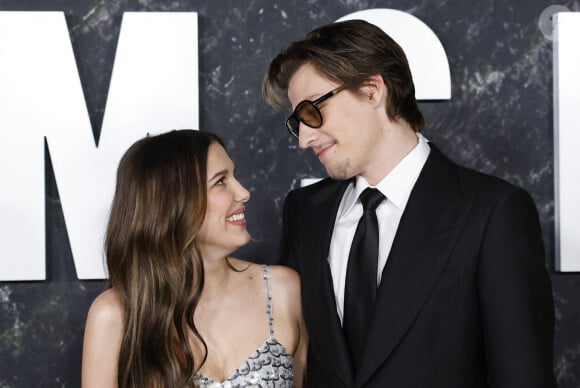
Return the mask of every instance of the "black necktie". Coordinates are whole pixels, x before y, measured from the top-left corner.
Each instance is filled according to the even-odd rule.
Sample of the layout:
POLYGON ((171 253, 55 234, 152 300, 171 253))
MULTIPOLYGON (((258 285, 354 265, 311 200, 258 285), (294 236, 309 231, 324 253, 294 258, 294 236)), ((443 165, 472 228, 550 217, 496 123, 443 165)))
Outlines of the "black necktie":
POLYGON ((360 199, 363 206, 363 214, 358 224, 351 247, 348 260, 345 289, 343 327, 345 338, 349 347, 354 368, 357 369, 362 353, 368 327, 373 311, 377 287, 377 276, 379 237, 378 222, 375 210, 384 199, 384 195, 376 189, 367 188, 360 195, 360 199))

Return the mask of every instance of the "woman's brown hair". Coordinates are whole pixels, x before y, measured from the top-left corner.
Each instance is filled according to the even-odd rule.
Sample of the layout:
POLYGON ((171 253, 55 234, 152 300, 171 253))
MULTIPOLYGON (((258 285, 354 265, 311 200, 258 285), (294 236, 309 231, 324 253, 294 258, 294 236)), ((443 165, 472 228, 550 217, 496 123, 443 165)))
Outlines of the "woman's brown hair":
POLYGON ((124 311, 124 330, 118 362, 118 387, 180 387, 193 385, 196 369, 206 360, 194 360, 187 336, 189 329, 205 345, 192 319, 204 284, 203 265, 195 239, 204 219, 207 201, 207 158, 209 146, 216 142, 223 146, 223 142, 214 134, 191 130, 178 130, 139 140, 128 149, 118 167, 116 188, 107 229, 105 245, 110 287, 114 287, 121 301, 124 311))
POLYGON ((309 63, 315 67, 320 74, 348 89, 355 90, 363 86, 370 76, 381 74, 389 92, 385 110, 390 120, 405 119, 415 131, 421 131, 424 126, 424 118, 418 107, 415 97, 415 90, 408 62, 402 48, 380 28, 363 20, 350 20, 323 25, 310 32, 303 40, 294 42, 272 61, 265 75, 262 89, 265 100, 276 109, 287 108, 285 94, 292 76, 302 65, 309 63))

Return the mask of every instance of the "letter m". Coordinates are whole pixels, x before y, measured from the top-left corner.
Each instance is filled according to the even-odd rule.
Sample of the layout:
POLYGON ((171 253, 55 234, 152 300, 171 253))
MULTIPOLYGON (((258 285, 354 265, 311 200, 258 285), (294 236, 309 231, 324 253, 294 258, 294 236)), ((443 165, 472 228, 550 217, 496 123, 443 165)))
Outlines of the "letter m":
POLYGON ((124 13, 99 142, 96 146, 63 12, 0 12, 0 210, 0 280, 45 280, 45 214, 44 141, 48 144, 78 279, 104 278, 103 241, 105 227, 114 190, 116 168, 123 153, 135 140, 149 133, 157 133, 172 129, 198 127, 198 89, 197 14, 192 12, 176 13, 124 13))

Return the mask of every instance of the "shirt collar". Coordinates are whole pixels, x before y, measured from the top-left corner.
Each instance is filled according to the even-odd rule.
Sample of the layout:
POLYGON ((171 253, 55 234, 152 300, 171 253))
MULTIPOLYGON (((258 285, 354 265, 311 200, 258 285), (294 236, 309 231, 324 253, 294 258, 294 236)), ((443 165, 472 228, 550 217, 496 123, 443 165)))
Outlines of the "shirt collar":
MULTIPOLYGON (((374 187, 376 188, 402 212, 406 205, 413 187, 425 163, 430 152, 428 141, 422 134, 417 133, 418 141, 417 145, 374 187)), ((349 214, 358 200, 359 196, 366 188, 371 187, 366 179, 361 176, 357 176, 355 181, 347 188, 341 208, 339 211, 339 217, 343 217, 349 214)))

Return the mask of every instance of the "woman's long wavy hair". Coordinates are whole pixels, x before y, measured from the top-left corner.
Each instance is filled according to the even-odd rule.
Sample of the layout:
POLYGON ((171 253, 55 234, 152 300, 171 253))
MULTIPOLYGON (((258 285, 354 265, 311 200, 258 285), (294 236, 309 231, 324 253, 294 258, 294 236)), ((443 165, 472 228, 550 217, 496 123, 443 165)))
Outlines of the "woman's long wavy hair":
POLYGON ((109 276, 109 286, 116 290, 124 310, 124 332, 121 344, 118 365, 118 387, 175 387, 192 386, 196 370, 206 359, 195 362, 187 334, 190 329, 203 344, 207 357, 207 348, 193 321, 194 312, 199 301, 204 282, 203 265, 195 240, 204 219, 207 203, 207 158, 209 146, 216 142, 223 146, 223 142, 214 134, 191 130, 179 130, 141 139, 131 146, 121 160, 117 174, 117 183, 106 234, 105 246, 109 276))

